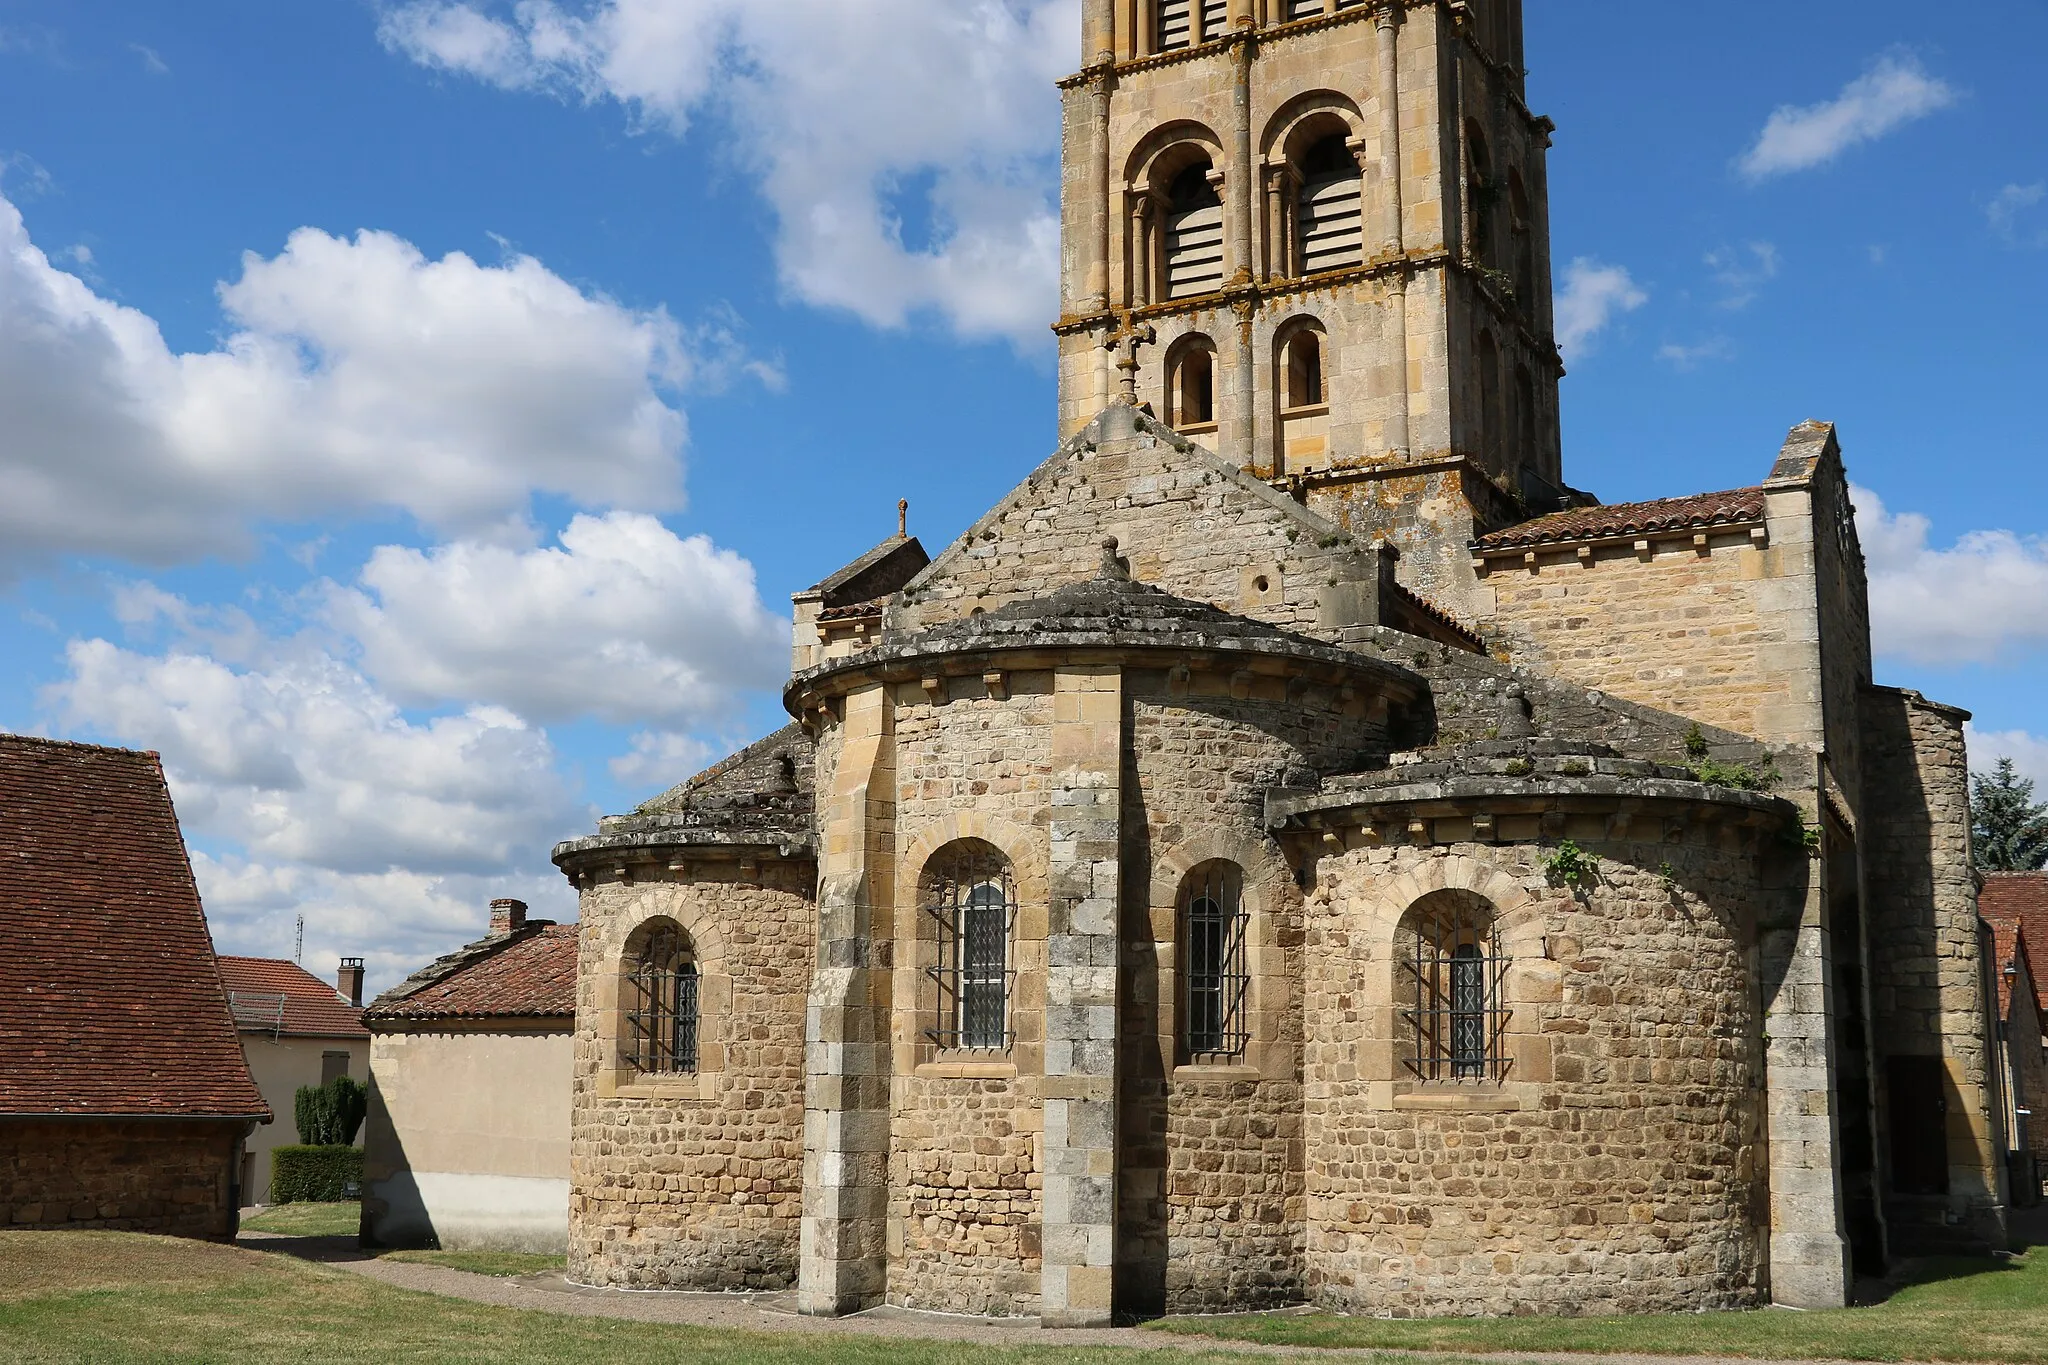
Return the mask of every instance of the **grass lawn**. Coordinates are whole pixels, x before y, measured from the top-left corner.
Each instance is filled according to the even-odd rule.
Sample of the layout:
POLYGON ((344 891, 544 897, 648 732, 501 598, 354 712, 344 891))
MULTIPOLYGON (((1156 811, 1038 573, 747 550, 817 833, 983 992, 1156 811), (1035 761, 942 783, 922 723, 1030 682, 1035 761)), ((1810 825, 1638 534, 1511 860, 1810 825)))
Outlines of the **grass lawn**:
MULTIPOLYGON (((327 1365, 359 1359, 429 1365, 842 1365, 1127 1365, 1144 1357, 1127 1350, 1047 1346, 988 1346, 892 1338, 720 1331, 511 1310, 400 1290, 342 1270, 249 1250, 115 1233, 0 1232, 0 1359, 12 1365, 167 1365, 327 1365)), ((1249 1358, 1218 1342, 1172 1358, 1211 1365, 1249 1365, 1249 1358)))
POLYGON ((565 1264, 565 1257, 511 1252, 471 1251, 402 1250, 382 1253, 379 1260, 432 1265, 494 1277, 512 1277, 548 1271, 561 1271, 565 1264))
POLYGON ((1525 1318, 1399 1321, 1322 1314, 1165 1320, 1151 1325, 1162 1333, 1282 1345, 1471 1352, 1592 1352, 1885 1361, 1972 1361, 2048 1365, 2048 1247, 2040 1247, 2013 1261, 1965 1260, 1929 1263, 1917 1280, 1877 1306, 1805 1313, 1780 1310, 1653 1317, 1554 1319, 1525 1318))
POLYGON ((294 1236, 354 1236, 358 1235, 361 1207, 358 1202, 296 1203, 272 1206, 242 1222, 242 1230, 294 1236))

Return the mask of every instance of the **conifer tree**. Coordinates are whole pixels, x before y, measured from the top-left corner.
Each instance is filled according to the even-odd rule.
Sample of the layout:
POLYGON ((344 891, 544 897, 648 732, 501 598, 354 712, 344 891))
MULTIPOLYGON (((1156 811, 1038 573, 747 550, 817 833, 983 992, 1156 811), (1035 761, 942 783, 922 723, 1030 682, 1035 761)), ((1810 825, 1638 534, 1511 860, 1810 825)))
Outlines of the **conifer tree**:
POLYGON ((2001 758, 1992 774, 1973 774, 1971 809, 1976 864, 1984 871, 2036 871, 2048 866, 2048 804, 2034 803, 2035 782, 2018 775, 2011 758, 2001 758))

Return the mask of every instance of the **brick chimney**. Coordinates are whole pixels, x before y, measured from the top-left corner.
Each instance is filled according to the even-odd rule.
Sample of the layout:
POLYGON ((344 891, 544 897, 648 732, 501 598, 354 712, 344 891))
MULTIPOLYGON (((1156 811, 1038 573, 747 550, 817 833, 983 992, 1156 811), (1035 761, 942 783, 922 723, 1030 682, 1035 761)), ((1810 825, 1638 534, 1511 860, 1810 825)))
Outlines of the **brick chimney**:
POLYGON ((357 957, 343 957, 340 961, 337 983, 338 990, 352 1008, 361 1008, 363 1001, 364 959, 357 957))
POLYGON ((502 935, 516 932, 524 928, 528 906, 518 899, 505 898, 492 900, 491 905, 490 932, 494 935, 502 935))

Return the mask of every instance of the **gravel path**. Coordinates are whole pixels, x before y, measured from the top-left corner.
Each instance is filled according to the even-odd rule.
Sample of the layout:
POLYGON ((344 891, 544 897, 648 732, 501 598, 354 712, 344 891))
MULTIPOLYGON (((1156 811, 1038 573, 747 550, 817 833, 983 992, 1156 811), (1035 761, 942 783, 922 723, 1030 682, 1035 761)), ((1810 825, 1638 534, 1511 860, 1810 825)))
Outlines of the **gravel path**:
MULTIPOLYGON (((283 1252, 333 1266, 397 1287, 513 1309, 740 1331, 954 1341, 973 1346, 1098 1346, 1187 1355, 1206 1352, 1242 1356, 1306 1356, 1347 1359, 1396 1357, 1422 1365, 1447 1357, 1391 1351, 1289 1347, 1172 1336, 1133 1328, 1040 1330, 1035 1321, 971 1318, 884 1308, 841 1319, 805 1318, 794 1311, 792 1294, 722 1294, 610 1290, 571 1285, 558 1271, 505 1279, 429 1265, 379 1260, 356 1249, 354 1238, 297 1238, 246 1232, 237 1240, 251 1249, 283 1252)), ((1513 1365, 1780 1365, 1776 1362, 1711 1357, 1457 1353, 1455 1358, 1513 1365)), ((1847 1365, 1851 1363, 1804 1361, 1796 1365, 1847 1365)))

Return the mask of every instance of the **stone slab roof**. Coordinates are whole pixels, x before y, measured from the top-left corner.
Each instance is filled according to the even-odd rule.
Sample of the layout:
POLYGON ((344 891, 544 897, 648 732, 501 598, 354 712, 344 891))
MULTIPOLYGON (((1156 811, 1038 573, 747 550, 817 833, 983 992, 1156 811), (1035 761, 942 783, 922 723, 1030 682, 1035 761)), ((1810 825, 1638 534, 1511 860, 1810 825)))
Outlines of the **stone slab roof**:
MULTIPOLYGON (((2048 871, 2035 872, 1995 872, 1986 874, 1979 900, 1980 913, 1996 927, 1995 915, 2018 920, 2029 952, 2048 949, 2048 871)), ((2041 1010, 2048 1015, 2048 983, 2036 976, 2034 982, 2041 1010)))
POLYGON ((0 922, 6 929, 0 956, 0 1115, 271 1117, 271 1111, 249 1074, 158 755, 20 736, 0 736, 0 922))
POLYGON ((1473 542, 1475 551, 1484 552, 1728 525, 1759 523, 1765 516, 1765 491, 1759 487, 1634 503, 1578 508, 1545 516, 1489 534, 1473 542))
POLYGON ((561 842, 553 851, 554 861, 613 850, 673 847, 808 848, 811 839, 812 791, 815 745, 809 734, 793 723, 721 761, 627 814, 603 818, 597 835, 561 842))
POLYGON ((244 1031, 277 1033, 281 1035, 332 1038, 368 1038, 361 1021, 361 1009, 349 1005, 335 989, 292 961, 221 955, 217 962, 237 1023, 244 1031))
POLYGON ((560 1018, 574 1017, 578 950, 578 926, 531 920, 523 929, 478 941, 440 959, 377 998, 364 1014, 368 1022, 439 1019, 461 1020, 560 1018))
POLYGON ((820 597, 824 608, 829 611, 874 601, 896 591, 910 581, 930 563, 930 557, 916 536, 896 536, 886 540, 809 589, 807 595, 814 594, 820 597))

